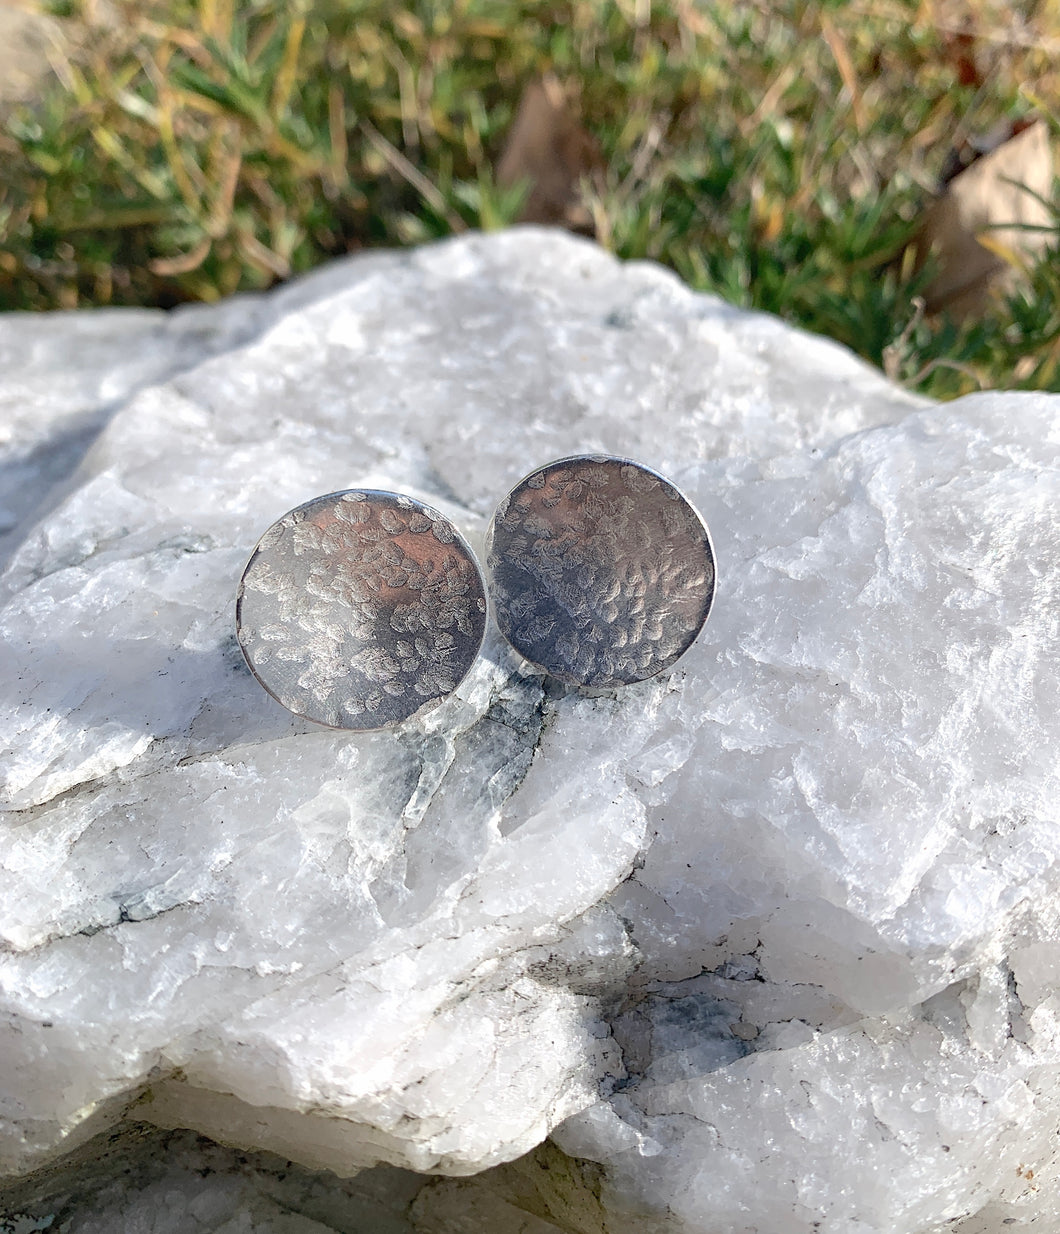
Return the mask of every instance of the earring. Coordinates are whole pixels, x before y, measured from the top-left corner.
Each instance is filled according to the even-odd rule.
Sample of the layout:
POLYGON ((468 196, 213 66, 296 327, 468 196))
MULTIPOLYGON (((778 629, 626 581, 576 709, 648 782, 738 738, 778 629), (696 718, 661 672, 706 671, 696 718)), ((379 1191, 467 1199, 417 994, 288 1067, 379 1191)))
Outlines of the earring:
POLYGON ((284 515, 263 534, 241 577, 236 604, 237 638, 250 670, 267 692, 293 713, 329 727, 367 731, 395 726, 436 706, 456 689, 479 655, 488 615, 484 580, 470 547, 449 520, 427 505, 403 495, 376 490, 351 490, 318 497, 284 515))
POLYGON ((502 633, 522 657, 560 679, 580 686, 609 687, 644 680, 669 668, 691 646, 709 615, 715 590, 716 568, 712 543, 705 521, 677 488, 657 472, 630 460, 603 455, 586 455, 558 460, 528 475, 500 503, 487 534, 487 561, 493 606, 502 633))

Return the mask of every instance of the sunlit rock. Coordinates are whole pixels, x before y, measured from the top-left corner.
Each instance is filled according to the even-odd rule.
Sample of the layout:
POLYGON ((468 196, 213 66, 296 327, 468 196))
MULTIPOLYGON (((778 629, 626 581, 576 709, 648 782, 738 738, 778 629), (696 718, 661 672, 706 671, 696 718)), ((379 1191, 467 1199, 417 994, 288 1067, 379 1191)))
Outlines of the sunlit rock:
POLYGON ((277 294, 197 311, 194 344, 181 322, 132 315, 0 321, 0 408, 16 407, 18 511, 11 517, 0 614, 0 799, 0 1172, 14 1180, 128 1118, 181 1128, 348 1176, 378 1162, 467 1180, 431 1183, 434 1230, 503 1228, 502 1210, 582 1232, 595 1195, 610 1232, 925 1234, 955 1220, 963 1234, 1003 1234, 1009 1220, 1056 1218, 1037 1182, 1056 1168, 1060 919, 1057 747, 1060 399, 990 394, 935 408, 900 392, 837 346, 692 293, 655 266, 625 265, 571 237, 521 231, 338 264, 277 294), (520 663, 495 632, 455 697, 412 728, 362 736, 317 729, 281 710, 246 671, 232 631, 235 584, 256 537, 284 511, 320 493, 367 485, 406 491, 445 511, 477 545, 494 504, 533 465, 587 449, 630 455, 669 474, 704 513, 718 548, 719 596, 703 636, 666 677, 592 697, 554 685, 520 663), (113 359, 54 394, 35 360, 65 330, 99 332, 113 359), (570 1159, 544 1201, 513 1162, 552 1133, 570 1159))

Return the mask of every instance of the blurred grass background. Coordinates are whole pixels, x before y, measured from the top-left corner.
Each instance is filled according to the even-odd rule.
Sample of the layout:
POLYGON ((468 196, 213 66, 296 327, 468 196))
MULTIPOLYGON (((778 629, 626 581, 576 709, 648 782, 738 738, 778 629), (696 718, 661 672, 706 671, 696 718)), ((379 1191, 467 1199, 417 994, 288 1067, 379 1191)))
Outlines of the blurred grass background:
POLYGON ((373 246, 413 244, 470 228, 499 228, 519 217, 529 186, 500 184, 495 167, 527 83, 549 75, 564 83, 590 141, 579 196, 584 228, 622 258, 650 258, 670 266, 692 285, 840 340, 911 387, 942 398, 986 387, 1060 389, 1060 272, 1051 250, 1029 265, 1018 285, 983 314, 962 323, 918 314, 913 300, 931 268, 914 275, 903 252, 952 148, 1003 121, 1055 110, 1060 82, 1060 17, 1055 0, 844 0, 399 0, 60 0, 50 6, 68 36, 50 52, 56 77, 30 105, 13 108, 0 122, 0 309, 39 309, 110 305, 172 305, 266 287, 337 255, 373 246))

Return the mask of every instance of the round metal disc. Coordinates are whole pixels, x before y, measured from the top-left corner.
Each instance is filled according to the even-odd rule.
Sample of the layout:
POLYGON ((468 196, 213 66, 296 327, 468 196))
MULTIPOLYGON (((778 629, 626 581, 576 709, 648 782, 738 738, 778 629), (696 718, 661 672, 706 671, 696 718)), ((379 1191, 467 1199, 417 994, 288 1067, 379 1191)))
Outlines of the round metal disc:
POLYGON ((237 599, 237 634, 248 665, 263 687, 286 708, 301 716, 335 728, 373 730, 396 725, 438 704, 456 688, 476 659, 484 636, 487 608, 483 578, 469 547, 451 523, 434 509, 405 496, 381 491, 355 490, 318 497, 283 516, 261 538, 242 576, 237 599))
POLYGON ((561 680, 585 686, 606 687, 644 680, 670 667, 693 643, 709 615, 715 588, 715 560, 708 529, 699 513, 667 479, 639 463, 609 456, 582 456, 555 461, 522 480, 497 509, 486 539, 494 608, 501 631, 522 656, 561 680))

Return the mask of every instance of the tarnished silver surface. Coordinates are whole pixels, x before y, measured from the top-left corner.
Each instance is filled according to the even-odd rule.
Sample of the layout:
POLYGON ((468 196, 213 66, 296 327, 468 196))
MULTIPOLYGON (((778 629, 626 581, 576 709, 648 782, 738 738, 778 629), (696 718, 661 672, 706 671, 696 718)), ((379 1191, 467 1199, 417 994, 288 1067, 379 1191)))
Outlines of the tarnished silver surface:
POLYGON ((501 631, 522 656, 563 681, 586 686, 604 687, 641 681, 669 668, 691 645, 707 620, 715 589, 715 560, 708 529, 699 513, 668 480, 643 465, 611 456, 581 456, 555 461, 522 480, 499 506, 488 531, 487 546, 492 599, 501 631))
POLYGON ((266 690, 292 712, 327 726, 368 731, 392 726, 433 707, 453 691, 475 661, 483 640, 487 610, 484 581, 469 547, 449 520, 433 509, 406 496, 374 490, 355 490, 321 496, 281 517, 260 539, 239 585, 236 614, 238 638, 249 667, 266 690))

